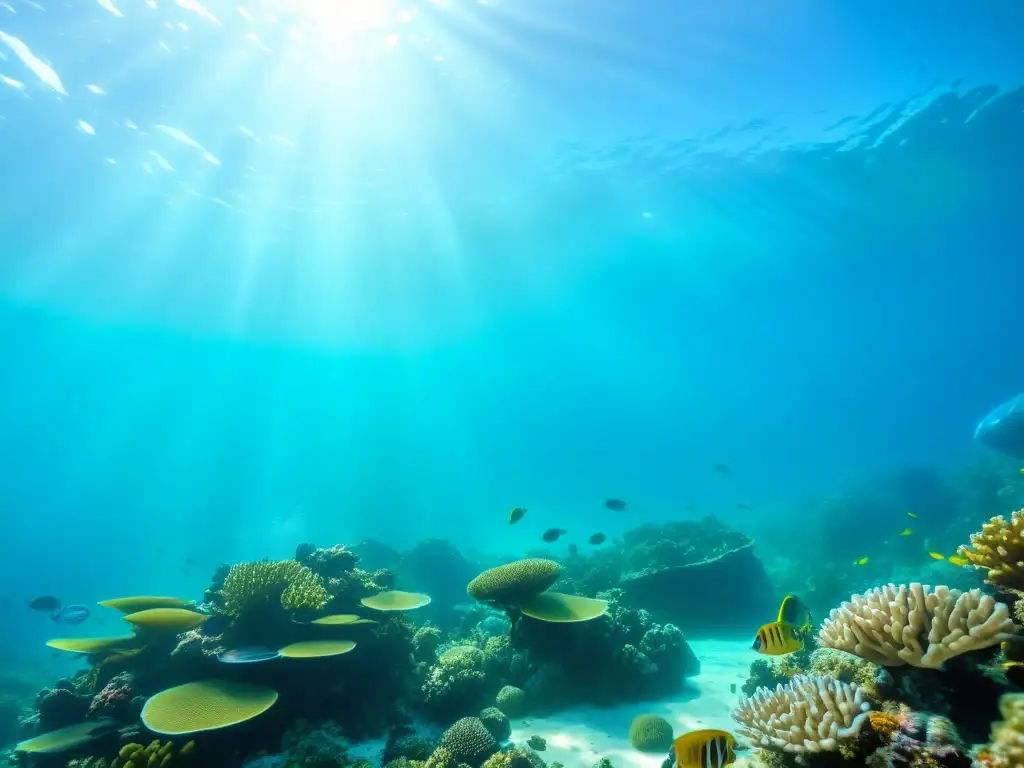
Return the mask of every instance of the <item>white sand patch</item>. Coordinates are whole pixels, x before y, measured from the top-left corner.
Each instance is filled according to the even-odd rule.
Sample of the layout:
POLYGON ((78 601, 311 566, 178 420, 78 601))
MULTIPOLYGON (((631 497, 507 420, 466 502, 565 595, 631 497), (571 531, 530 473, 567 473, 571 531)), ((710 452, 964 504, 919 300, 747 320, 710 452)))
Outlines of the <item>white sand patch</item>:
POLYGON ((735 732, 731 712, 742 695, 740 690, 748 675, 750 663, 758 657, 747 641, 720 641, 705 640, 691 642, 691 647, 701 662, 701 675, 688 680, 686 688, 679 696, 670 699, 604 708, 585 707, 566 711, 550 717, 526 718, 513 721, 512 742, 523 745, 530 736, 538 735, 547 740, 547 749, 540 754, 547 763, 560 762, 568 768, 591 768, 602 757, 609 758, 617 768, 658 768, 667 755, 644 755, 633 750, 628 741, 628 731, 634 717, 643 713, 657 714, 667 718, 678 735, 694 729, 714 728, 735 732))

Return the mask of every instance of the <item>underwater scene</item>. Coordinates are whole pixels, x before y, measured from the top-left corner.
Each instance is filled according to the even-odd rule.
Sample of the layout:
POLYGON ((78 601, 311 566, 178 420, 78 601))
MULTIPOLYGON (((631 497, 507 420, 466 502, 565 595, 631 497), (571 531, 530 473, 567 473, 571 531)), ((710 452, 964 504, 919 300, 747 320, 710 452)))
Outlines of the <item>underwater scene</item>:
POLYGON ((1 0, 0 34, 0 765, 48 768, 1024 768, 1024 5, 1017 1, 584 0, 1 0))

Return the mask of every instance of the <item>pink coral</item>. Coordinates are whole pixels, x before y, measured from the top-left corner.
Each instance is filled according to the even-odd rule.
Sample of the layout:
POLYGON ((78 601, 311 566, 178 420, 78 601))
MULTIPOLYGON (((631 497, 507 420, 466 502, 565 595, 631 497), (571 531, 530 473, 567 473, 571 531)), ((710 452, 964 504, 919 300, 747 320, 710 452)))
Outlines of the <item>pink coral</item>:
POLYGON ((107 717, 118 719, 125 714, 129 707, 134 694, 130 678, 122 673, 107 683, 101 691, 93 697, 88 712, 88 717, 107 717))

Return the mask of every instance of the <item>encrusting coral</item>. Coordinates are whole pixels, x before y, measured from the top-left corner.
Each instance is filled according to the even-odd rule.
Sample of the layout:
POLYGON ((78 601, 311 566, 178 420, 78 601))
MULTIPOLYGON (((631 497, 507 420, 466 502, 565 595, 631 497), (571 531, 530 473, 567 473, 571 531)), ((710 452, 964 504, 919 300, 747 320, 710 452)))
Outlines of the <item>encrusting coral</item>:
POLYGON ((311 569, 293 560, 273 561, 264 561, 240 563, 231 567, 221 589, 224 611, 227 615, 237 616, 249 610, 276 601, 287 610, 307 609, 318 610, 328 602, 330 597, 321 580, 311 569))
POLYGON ((820 629, 818 641, 822 647, 843 650, 875 663, 886 666, 909 665, 922 668, 937 669, 947 660, 957 655, 994 646, 1014 636, 1015 628, 1006 605, 976 589, 964 592, 943 586, 931 587, 912 582, 909 586, 889 584, 852 597, 839 608, 833 610, 820 629))
POLYGON ((855 737, 868 717, 870 706, 861 690, 856 686, 838 681, 830 677, 799 676, 784 686, 780 684, 775 690, 760 689, 751 697, 742 701, 733 713, 733 717, 739 725, 738 732, 750 739, 755 746, 792 753, 813 753, 838 749, 840 742, 855 737))
POLYGON ((1024 590, 1024 509, 1012 512, 1009 520, 1000 515, 984 523, 981 531, 971 535, 970 544, 960 548, 960 554, 972 564, 987 570, 987 581, 997 587, 1020 591, 1024 590))

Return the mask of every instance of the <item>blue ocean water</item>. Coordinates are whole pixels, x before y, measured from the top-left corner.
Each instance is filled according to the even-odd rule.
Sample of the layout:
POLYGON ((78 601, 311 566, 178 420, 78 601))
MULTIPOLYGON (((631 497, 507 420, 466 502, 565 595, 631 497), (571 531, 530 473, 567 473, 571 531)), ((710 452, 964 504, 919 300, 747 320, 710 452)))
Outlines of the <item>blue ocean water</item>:
POLYGON ((836 2, 594 3, 531 0, 416 2, 11 2, 0 6, 0 237, 0 506, 0 573, 9 611, 1 647, 18 658, 43 658, 53 624, 20 608, 37 593, 83 603, 122 593, 200 593, 217 563, 291 555, 297 542, 353 542, 370 536, 404 548, 426 537, 447 537, 468 553, 523 554, 550 525, 616 535, 636 524, 711 513, 764 535, 801 530, 800 499, 905 467, 955 467, 973 455, 972 428, 988 409, 1024 388, 1019 207, 1024 176, 1024 62, 1019 51, 1024 12, 1017 3, 836 2), (615 516, 600 505, 610 495, 629 500, 629 514, 615 516), (506 525, 512 505, 529 508, 523 525, 506 525))

